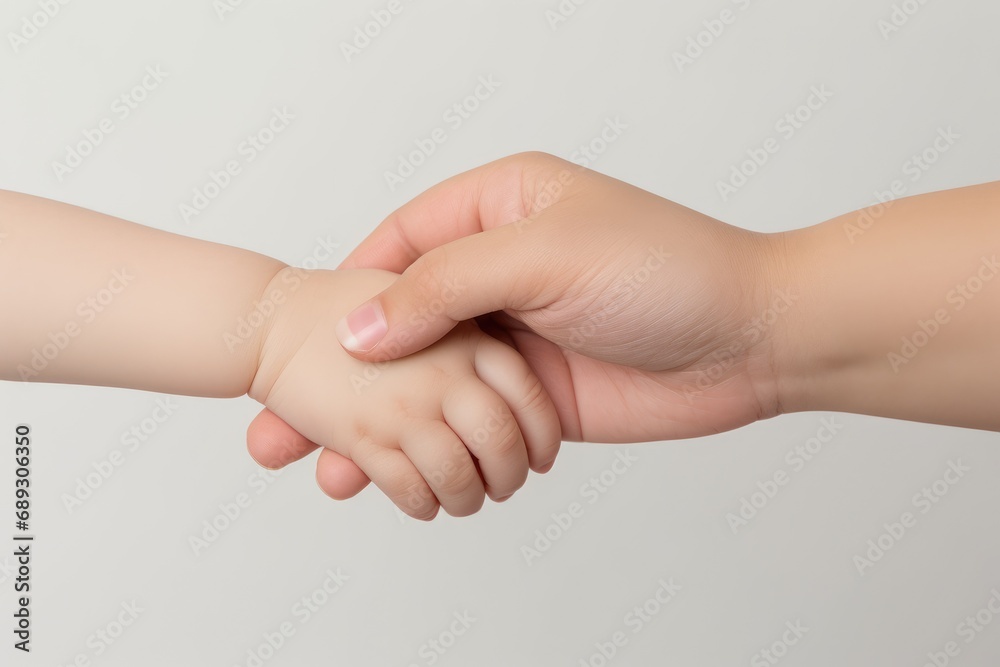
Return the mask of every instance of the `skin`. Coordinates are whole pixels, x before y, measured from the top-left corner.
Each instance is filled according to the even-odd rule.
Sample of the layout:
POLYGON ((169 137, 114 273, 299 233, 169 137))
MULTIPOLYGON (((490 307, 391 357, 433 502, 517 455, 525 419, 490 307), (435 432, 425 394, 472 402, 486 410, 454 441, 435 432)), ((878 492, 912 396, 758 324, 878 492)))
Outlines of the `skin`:
MULTIPOLYGON (((520 350, 554 400, 565 439, 616 442, 669 439, 713 434, 784 413, 816 410, 849 412, 1000 431, 996 399, 1000 388, 1000 182, 901 199, 787 233, 765 234, 741 230, 629 185, 542 153, 516 155, 464 173, 432 188, 389 216, 347 259, 346 267, 376 267, 404 274, 371 302, 388 322, 383 339, 361 345, 341 331, 341 340, 359 360, 400 356, 421 349, 461 321, 489 314, 495 332, 520 350), (418 330, 409 319, 433 301, 448 280, 468 288, 418 330), (671 256, 663 262, 654 260, 660 247, 671 256)), ((247 434, 250 450, 263 464, 278 468, 313 450, 313 443, 264 411, 247 434)), ((332 456, 323 461, 323 474, 336 481, 339 498, 358 492, 367 482, 348 460, 332 456)))
POLYGON ((398 362, 375 364, 350 357, 336 342, 335 325, 353 305, 382 291, 399 276, 383 270, 304 271, 252 252, 175 235, 72 206, 0 190, 0 309, 7 314, 0 325, 0 379, 113 386, 177 394, 225 398, 247 394, 267 407, 268 415, 352 466, 344 474, 321 465, 317 477, 320 487, 335 497, 344 481, 373 480, 403 511, 419 519, 431 519, 441 507, 459 517, 479 510, 486 494, 495 499, 507 497, 523 485, 530 467, 549 469, 560 444, 559 420, 543 387, 517 352, 468 323, 454 329, 438 343, 398 362))

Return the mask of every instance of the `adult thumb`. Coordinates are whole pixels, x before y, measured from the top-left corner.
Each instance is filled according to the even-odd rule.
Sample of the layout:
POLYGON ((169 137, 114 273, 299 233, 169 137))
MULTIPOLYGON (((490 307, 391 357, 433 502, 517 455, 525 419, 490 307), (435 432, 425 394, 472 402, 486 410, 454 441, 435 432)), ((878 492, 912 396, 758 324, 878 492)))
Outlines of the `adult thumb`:
POLYGON ((536 298, 543 280, 544 262, 538 261, 540 249, 525 239, 519 224, 515 222, 459 239, 431 250, 412 263, 395 283, 375 297, 351 312, 338 323, 336 334, 342 346, 356 358, 373 363, 399 358, 423 349, 443 337, 459 322, 502 309, 520 309, 536 298))

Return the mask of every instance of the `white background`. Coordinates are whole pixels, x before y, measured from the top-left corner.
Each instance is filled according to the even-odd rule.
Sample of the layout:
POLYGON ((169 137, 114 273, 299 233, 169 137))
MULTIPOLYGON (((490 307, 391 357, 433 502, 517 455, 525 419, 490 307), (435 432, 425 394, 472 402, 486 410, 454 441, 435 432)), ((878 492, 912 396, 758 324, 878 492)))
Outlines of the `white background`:
MULTIPOLYGON (((254 665, 249 655, 286 620, 296 631, 265 665, 431 665, 427 644, 447 631, 456 612, 477 619, 434 665, 603 665, 597 645, 623 630, 628 641, 607 664, 750 665, 797 620, 809 630, 782 658, 780 665, 923 665, 950 640, 960 647, 954 666, 995 665, 1000 655, 1000 617, 967 640, 957 626, 984 607, 1000 582, 999 439, 996 434, 843 415, 838 436, 798 472, 785 455, 817 434, 823 414, 791 415, 707 439, 627 447, 639 461, 591 504, 580 488, 611 465, 619 449, 567 443, 552 473, 533 477, 513 500, 466 519, 441 518, 428 526, 401 517, 374 488, 344 504, 329 500, 315 487, 311 458, 264 486, 244 448, 244 429, 259 407, 250 400, 173 399, 180 408, 135 453, 119 439, 151 414, 158 396, 135 391, 6 383, 0 386, 2 507, 10 507, 14 425, 29 422, 34 431, 34 652, 27 657, 11 649, 11 550, 3 547, 2 664, 65 665, 82 655, 96 665, 254 665), (68 512, 63 499, 114 449, 125 450, 125 462, 79 508, 68 512), (792 480, 734 535, 726 517, 780 469, 792 480), (253 503, 199 556, 188 541, 241 492, 253 503), (854 559, 907 510, 918 519, 878 562, 860 574, 854 559), (923 515, 911 499, 957 460, 971 470, 923 515), (293 607, 338 568, 351 579, 303 624, 293 607), (636 633, 625 617, 670 578, 683 589, 636 633), (134 600, 144 611, 99 657, 94 636, 134 600), (529 566, 522 550, 547 529, 558 538, 529 566), (576 500, 585 511, 567 530, 556 530, 553 518, 576 500)), ((534 148, 570 158, 612 119, 629 126, 591 166, 733 224, 773 231, 805 226, 863 206, 898 178, 912 194, 1000 179, 999 5, 991 0, 908 1, 918 12, 887 37, 878 26, 894 12, 890 0, 588 1, 553 29, 547 14, 558 2, 402 2, 402 12, 350 63, 340 50, 385 2, 248 1, 222 18, 210 2, 104 0, 68 3, 24 45, 9 40, 38 9, 37 0, 6 0, 0 23, 0 186, 77 204, 171 231, 243 247, 299 264, 328 234, 340 249, 324 266, 333 267, 391 210, 446 176, 507 154, 534 148), (274 107, 288 109, 296 120, 189 224, 178 211, 270 116, 274 107), (835 94, 738 192, 724 201, 716 185, 807 99, 811 86, 825 86, 835 94), (448 139, 406 182, 391 192, 383 175, 435 127, 448 127, 448 139), (106 116, 116 127, 80 166, 60 181, 52 165, 106 116), (474 91, 480 75, 503 84, 460 128, 446 126, 441 115, 474 91), (691 65, 679 69, 673 57, 726 8, 736 17, 691 65), (169 75, 127 119, 112 113, 112 102, 140 83, 150 65, 169 75), (917 179, 906 163, 948 127, 961 138, 917 179)), ((2 539, 14 532, 5 508, 2 539)))

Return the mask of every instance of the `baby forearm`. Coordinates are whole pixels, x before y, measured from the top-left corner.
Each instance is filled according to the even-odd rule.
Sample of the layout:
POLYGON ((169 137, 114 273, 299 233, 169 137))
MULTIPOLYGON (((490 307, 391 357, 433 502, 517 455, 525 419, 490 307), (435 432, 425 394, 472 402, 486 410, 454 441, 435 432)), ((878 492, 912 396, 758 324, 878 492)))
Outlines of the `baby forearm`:
POLYGON ((778 326, 777 355, 784 410, 839 410, 930 422, 1000 430, 996 399, 1000 390, 1000 182, 893 201, 785 235, 792 282, 803 297, 778 326))
POLYGON ((237 396, 246 392, 256 371, 258 350, 266 317, 253 311, 271 279, 285 266, 281 262, 252 252, 164 232, 80 208, 21 194, 0 191, 0 336, 0 379, 116 386, 179 394, 219 397, 237 396))

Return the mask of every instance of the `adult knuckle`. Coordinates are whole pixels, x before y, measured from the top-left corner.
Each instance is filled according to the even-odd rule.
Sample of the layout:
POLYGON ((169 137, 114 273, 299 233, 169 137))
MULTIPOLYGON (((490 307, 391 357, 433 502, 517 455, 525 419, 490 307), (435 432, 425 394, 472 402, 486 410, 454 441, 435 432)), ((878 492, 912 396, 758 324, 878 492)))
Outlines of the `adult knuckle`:
POLYGON ((513 154, 507 158, 511 162, 522 165, 528 165, 539 164, 548 165, 561 159, 550 153, 537 150, 530 150, 513 154))
POLYGON ((446 275, 449 258, 448 252, 443 248, 439 247, 431 250, 419 258, 404 271, 403 276, 410 285, 412 289, 423 296, 433 298, 441 292, 446 279, 446 275))

